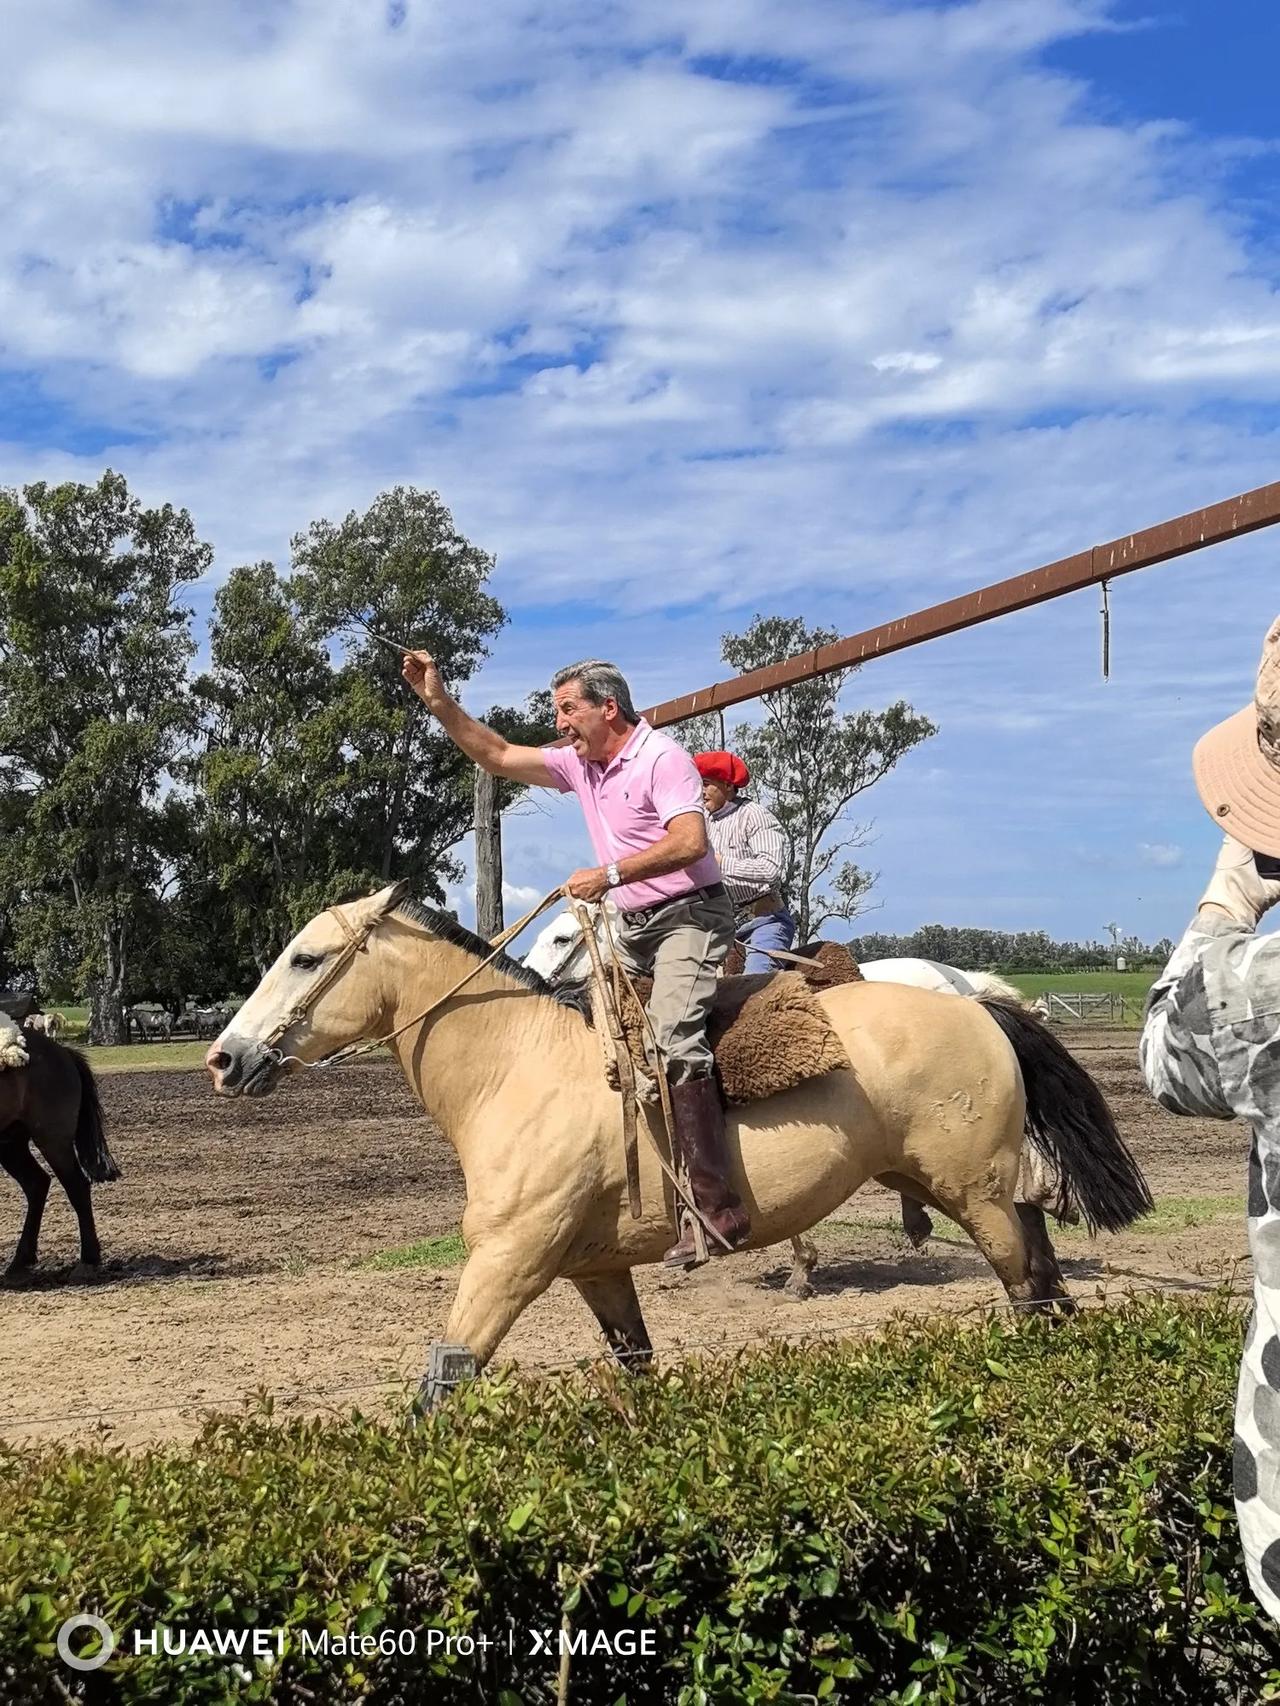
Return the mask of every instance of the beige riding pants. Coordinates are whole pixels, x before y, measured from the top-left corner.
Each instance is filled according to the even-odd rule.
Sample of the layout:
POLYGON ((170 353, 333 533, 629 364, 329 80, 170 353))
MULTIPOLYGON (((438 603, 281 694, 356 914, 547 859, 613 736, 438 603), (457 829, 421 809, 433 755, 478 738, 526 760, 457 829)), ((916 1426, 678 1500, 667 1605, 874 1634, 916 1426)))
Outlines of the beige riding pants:
POLYGON ((652 976, 654 982, 648 1010, 670 1081, 676 1084, 711 1074, 713 1062, 705 1031, 717 983, 717 974, 734 940, 735 922, 732 904, 726 895, 713 899, 674 900, 633 925, 624 918, 616 941, 620 960, 632 975, 652 976))

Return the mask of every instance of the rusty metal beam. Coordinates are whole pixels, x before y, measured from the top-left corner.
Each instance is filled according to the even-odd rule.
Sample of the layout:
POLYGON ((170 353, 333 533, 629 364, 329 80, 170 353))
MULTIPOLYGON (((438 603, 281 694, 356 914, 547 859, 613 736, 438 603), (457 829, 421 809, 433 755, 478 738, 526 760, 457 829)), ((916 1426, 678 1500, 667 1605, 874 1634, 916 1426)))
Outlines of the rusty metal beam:
POLYGON ((1017 611, 1060 596, 1280 522, 1280 480, 1084 551, 767 667, 741 675, 650 708, 642 714, 655 726, 669 725, 704 712, 721 709, 813 677, 844 668, 1017 611))

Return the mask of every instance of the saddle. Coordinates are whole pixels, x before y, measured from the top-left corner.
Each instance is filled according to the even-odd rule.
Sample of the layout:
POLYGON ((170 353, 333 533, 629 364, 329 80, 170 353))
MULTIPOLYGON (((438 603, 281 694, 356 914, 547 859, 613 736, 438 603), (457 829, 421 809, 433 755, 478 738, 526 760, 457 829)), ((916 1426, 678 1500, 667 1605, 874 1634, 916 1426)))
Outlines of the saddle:
POLYGON ((11 1069, 21 1069, 30 1063, 23 1032, 16 1022, 0 1010, 0 1070, 11 1069))
MULTIPOLYGON (((801 973, 809 987, 827 988, 846 983, 865 980, 856 960, 844 944, 816 940, 795 951, 765 950, 781 969, 793 967, 801 973)), ((742 975, 746 956, 742 942, 734 942, 724 964, 725 978, 742 975)))
MULTIPOLYGON (((851 1063, 828 1017, 805 979, 794 972, 723 977, 719 982, 708 1025, 708 1037, 725 1101, 734 1106, 765 1099, 851 1063)), ((644 1050, 646 1030, 643 1016, 624 987, 621 1017, 624 1035, 638 1074, 649 1076, 653 1072, 644 1050)), ((653 980, 637 977, 633 981, 639 1001, 647 1003, 653 980)))

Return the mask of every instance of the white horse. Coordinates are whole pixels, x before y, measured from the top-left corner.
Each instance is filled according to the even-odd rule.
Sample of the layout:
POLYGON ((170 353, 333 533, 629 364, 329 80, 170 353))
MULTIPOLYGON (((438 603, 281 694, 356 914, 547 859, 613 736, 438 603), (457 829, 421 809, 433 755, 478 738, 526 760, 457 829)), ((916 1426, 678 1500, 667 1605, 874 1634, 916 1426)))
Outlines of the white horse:
MULTIPOLYGON (((859 964, 863 977, 869 982, 888 982, 959 995, 996 997, 1023 1003, 1024 997, 1013 985, 991 973, 963 970, 926 959, 902 957, 868 961, 859 964)), ((585 979, 590 973, 590 954, 573 911, 565 908, 544 927, 524 957, 523 964, 540 975, 553 988, 585 979)), ((607 910, 611 929, 616 936, 622 922, 617 908, 607 897, 594 914, 597 940, 603 960, 609 959, 609 942, 602 913, 607 910)))
MULTIPOLYGON (((961 970, 926 958, 897 957, 861 962, 858 968, 867 982, 893 984, 982 999, 993 997, 1028 1006, 1020 990, 992 973, 961 970)), ((567 907, 543 928, 522 961, 554 990, 590 976, 591 956, 574 911, 567 907)), ((1024 1144, 1019 1196, 1022 1201, 1046 1211, 1061 1221, 1075 1223, 1079 1214, 1066 1207, 1057 1178, 1030 1144, 1024 1144)), ((792 1239, 793 1268, 785 1289, 801 1298, 812 1295, 811 1276, 818 1259, 818 1248, 810 1239, 792 1239)), ((915 1247, 921 1247, 932 1234, 932 1222, 923 1203, 903 1194, 900 1201, 904 1233, 915 1247)), ((602 962, 610 959, 610 930, 615 937, 622 924, 618 907, 607 896, 592 914, 602 962)))
POLYGON ((24 1021, 24 1028, 44 1035, 56 1041, 66 1027, 66 1019, 60 1012, 33 1014, 24 1021))

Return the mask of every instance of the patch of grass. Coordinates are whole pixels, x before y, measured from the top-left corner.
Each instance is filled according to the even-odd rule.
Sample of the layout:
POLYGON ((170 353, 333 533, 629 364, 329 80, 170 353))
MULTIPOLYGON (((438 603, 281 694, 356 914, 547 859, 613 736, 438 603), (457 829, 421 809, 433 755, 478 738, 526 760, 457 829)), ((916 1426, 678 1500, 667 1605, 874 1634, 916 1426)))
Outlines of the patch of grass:
POLYGON ((1057 971, 1050 969, 1035 969, 1002 974, 1030 1000, 1047 991, 1058 993, 1115 994, 1137 1002, 1143 1002, 1157 974, 1155 969, 1128 971, 1057 971))
POLYGON ((460 1265, 466 1261, 468 1252, 460 1232, 451 1232, 443 1235, 421 1239, 409 1244, 378 1252, 360 1262, 359 1266, 383 1271, 415 1267, 444 1268, 460 1265))
POLYGON ((844 1241, 849 1233, 876 1231, 902 1232, 901 1217, 872 1216, 865 1218, 829 1219, 813 1227, 803 1236, 844 1241))
MULTIPOLYGON (((1151 1213, 1136 1223, 1132 1230, 1136 1234, 1169 1235, 1224 1219, 1244 1219, 1244 1203, 1237 1195, 1170 1197, 1159 1200, 1151 1213)), ((1052 1238, 1085 1238, 1089 1236, 1085 1228, 1051 1226, 1052 1238)))
POLYGON ((209 1045, 207 1041, 155 1043, 130 1045, 80 1047, 95 1073, 108 1073, 128 1071, 194 1071, 202 1068, 209 1045))
MULTIPOLYGON (((1151 1213, 1135 1224, 1134 1232, 1157 1236, 1171 1235, 1199 1226, 1244 1216, 1244 1205, 1239 1197, 1230 1195, 1168 1197, 1159 1200, 1151 1213)), ((865 1219, 830 1219, 813 1228, 807 1236, 816 1237, 821 1242, 838 1240, 844 1242, 850 1234, 873 1230, 902 1232, 900 1219, 876 1216, 865 1219)), ((929 1242, 962 1245, 972 1243, 966 1232, 948 1217, 935 1209, 929 1209, 934 1228, 929 1242)), ((1083 1226, 1061 1226, 1050 1220, 1049 1231, 1054 1242, 1064 1239, 1089 1240, 1091 1236, 1083 1226)))

